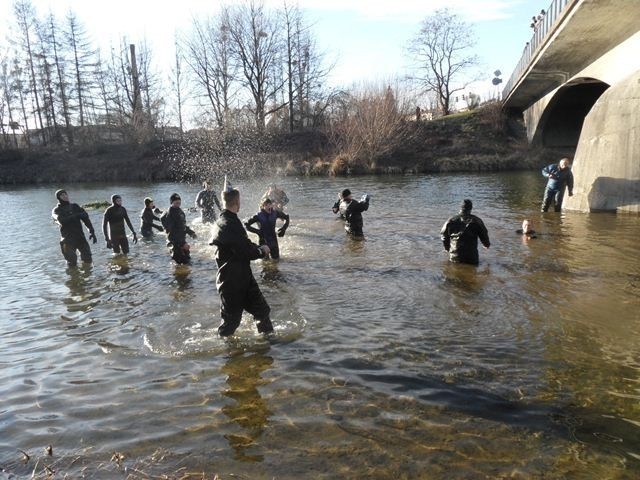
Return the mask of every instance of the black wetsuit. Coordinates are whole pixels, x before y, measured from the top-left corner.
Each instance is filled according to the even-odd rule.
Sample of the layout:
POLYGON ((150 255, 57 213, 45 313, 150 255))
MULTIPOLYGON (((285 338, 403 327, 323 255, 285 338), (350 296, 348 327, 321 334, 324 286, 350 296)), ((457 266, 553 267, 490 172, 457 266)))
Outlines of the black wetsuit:
POLYGON ((220 212, 222 209, 215 191, 204 189, 198 193, 195 202, 197 207, 201 209, 201 215, 202 223, 212 223, 216 221, 216 216, 214 206, 216 206, 220 212))
POLYGON ((80 252, 81 260, 86 263, 92 263, 92 255, 82 227, 83 222, 91 235, 95 235, 94 229, 86 211, 77 204, 61 201, 52 211, 52 216, 59 225, 61 237, 60 243, 61 251, 69 266, 77 266, 77 257, 76 250, 80 252))
POLYGON ((218 329, 219 335, 224 336, 232 335, 240 324, 243 309, 253 315, 257 321, 258 332, 267 333, 273 330, 270 318, 270 308, 260 290, 251 270, 250 261, 263 257, 262 252, 257 245, 250 241, 243 225, 236 213, 224 209, 213 227, 213 235, 210 244, 216 246, 216 261, 218 268, 216 280, 216 286, 221 298, 221 314, 222 322, 218 329))
POLYGON ((158 225, 154 224, 154 220, 160 221, 160 218, 155 215, 155 212, 162 213, 157 208, 154 212, 150 207, 145 207, 142 211, 140 216, 141 220, 141 224, 140 231, 143 237, 151 237, 153 234, 153 230, 154 228, 160 231, 164 231, 163 227, 158 225))
POLYGON ((162 215, 161 219, 162 223, 172 247, 171 251, 173 260, 179 264, 185 264, 190 262, 190 253, 186 243, 186 233, 192 236, 196 233, 187 226, 185 214, 181 208, 172 206, 162 215))
POLYGON ((352 200, 348 202, 343 200, 338 207, 341 215, 345 220, 345 230, 350 234, 357 237, 363 237, 363 223, 362 212, 368 210, 369 206, 369 198, 366 197, 365 201, 352 200))
POLYGON ((105 210, 102 227, 105 238, 115 253, 120 253, 121 250, 126 255, 129 251, 129 244, 126 233, 125 226, 125 222, 135 236, 135 231, 128 216, 126 209, 120 205, 113 204, 105 210))
POLYGON ((270 214, 263 209, 245 223, 247 230, 259 235, 259 245, 269 245, 271 259, 279 259, 279 248, 277 236, 284 236, 285 232, 289 225, 290 219, 289 215, 273 208, 270 214), (278 229, 278 233, 276 235, 276 223, 277 219, 281 219, 285 222, 283 226, 278 229), (251 227, 255 223, 259 223, 259 228, 251 227))
POLYGON ((445 250, 449 252, 450 257, 450 261, 459 263, 478 264, 479 260, 477 245, 478 237, 483 245, 488 248, 490 246, 490 242, 487 229, 482 221, 479 217, 472 215, 468 212, 460 212, 460 214, 450 218, 443 226, 441 232, 441 237, 445 250))

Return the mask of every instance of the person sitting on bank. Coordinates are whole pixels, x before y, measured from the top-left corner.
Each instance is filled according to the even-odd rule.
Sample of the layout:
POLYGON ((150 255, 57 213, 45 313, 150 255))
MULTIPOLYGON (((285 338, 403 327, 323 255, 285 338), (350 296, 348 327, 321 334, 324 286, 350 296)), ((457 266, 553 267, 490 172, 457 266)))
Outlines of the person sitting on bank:
POLYGON ((279 247, 277 237, 284 237, 286 231, 289 225, 290 219, 289 215, 279 210, 275 209, 271 199, 267 198, 262 201, 259 212, 248 220, 245 224, 247 230, 258 235, 260 245, 268 245, 270 252, 266 257, 270 255, 272 259, 279 259, 279 247), (284 224, 278 229, 276 235, 276 223, 278 219, 284 220, 284 224), (256 228, 251 225, 259 223, 259 228, 256 228))
POLYGON ((195 200, 196 208, 201 208, 201 219, 203 224, 215 222, 216 218, 214 207, 217 207, 218 211, 222 211, 216 192, 213 189, 210 180, 205 180, 202 185, 203 189, 198 194, 195 200))
POLYGON ((68 194, 66 190, 61 189, 54 192, 58 203, 52 211, 52 216, 60 228, 60 245, 61 251, 69 267, 77 267, 77 255, 76 251, 79 251, 82 262, 86 264, 92 264, 92 253, 82 228, 83 222, 89 232, 89 238, 95 244, 97 240, 93 226, 86 211, 76 203, 70 203, 68 194))
POLYGON ((363 223, 362 212, 368 210, 369 206, 370 196, 365 193, 360 201, 353 199, 352 192, 348 189, 344 189, 340 195, 341 199, 336 210, 336 203, 332 209, 334 213, 340 213, 341 217, 345 219, 345 229, 347 233, 355 237, 363 237, 363 223))
POLYGON ((220 308, 222 321, 218 329, 219 336, 226 337, 232 335, 238 327, 241 321, 243 310, 249 312, 257 320, 257 329, 259 333, 269 333, 274 330, 270 318, 270 308, 257 283, 251 270, 250 261, 266 257, 270 251, 267 245, 259 246, 250 240, 244 227, 238 216, 240 208, 240 192, 232 187, 225 179, 225 187, 222 194, 224 208, 219 217, 214 224, 212 238, 209 244, 216 247, 215 257, 218 268, 216 279, 216 286, 221 298, 221 304, 220 308))
POLYGON ((172 259, 178 264, 186 264, 190 263, 190 246, 186 241, 187 234, 193 238, 197 237, 196 233, 186 225, 186 217, 181 207, 181 198, 179 194, 175 193, 170 196, 170 207, 161 217, 161 221, 166 233, 171 247, 172 259))
POLYGON ((541 211, 546 213, 553 201, 555 211, 560 213, 565 189, 567 189, 569 198, 573 195, 574 178, 570 168, 571 166, 569 158, 562 158, 558 164, 551 164, 542 169, 542 175, 548 179, 544 194, 541 211))
POLYGON ((122 251, 125 255, 129 253, 129 245, 126 233, 125 222, 133 234, 133 243, 137 244, 137 235, 132 225, 125 207, 122 206, 122 200, 120 195, 113 195, 111 198, 112 205, 107 208, 104 213, 102 226, 107 248, 112 249, 114 253, 118 254, 122 251))
POLYGON ((145 207, 142 211, 140 216, 141 220, 141 225, 140 229, 141 235, 145 238, 153 237, 153 228, 163 233, 164 229, 161 225, 157 225, 153 222, 162 220, 155 214, 161 215, 163 212, 155 206, 153 199, 147 196, 144 200, 145 207))
POLYGON ((473 207, 471 200, 466 199, 462 202, 459 214, 446 221, 441 230, 441 238, 445 249, 449 254, 449 258, 451 262, 472 264, 476 266, 479 262, 479 258, 477 244, 479 238, 483 245, 487 250, 490 246, 490 241, 487 229, 480 218, 470 213, 473 207))

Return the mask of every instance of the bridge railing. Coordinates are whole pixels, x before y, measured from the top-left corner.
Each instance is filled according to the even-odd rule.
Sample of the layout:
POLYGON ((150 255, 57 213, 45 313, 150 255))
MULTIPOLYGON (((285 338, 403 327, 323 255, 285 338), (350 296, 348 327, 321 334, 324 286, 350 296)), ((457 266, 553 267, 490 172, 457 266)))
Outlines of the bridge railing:
POLYGON ((570 5, 578 0, 553 0, 541 20, 536 24, 533 35, 530 41, 525 45, 522 56, 505 86, 503 90, 502 98, 506 99, 520 78, 522 74, 527 68, 536 52, 542 45, 553 28, 562 15, 563 11, 570 5))

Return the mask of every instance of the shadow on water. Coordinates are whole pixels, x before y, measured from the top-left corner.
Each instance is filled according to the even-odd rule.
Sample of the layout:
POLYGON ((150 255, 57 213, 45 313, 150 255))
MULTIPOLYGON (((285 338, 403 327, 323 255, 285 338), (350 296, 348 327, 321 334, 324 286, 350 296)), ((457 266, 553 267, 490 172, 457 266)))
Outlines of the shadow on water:
POLYGON ((250 452, 259 446, 259 441, 272 413, 269 409, 267 404, 260 394, 258 388, 269 381, 262 379, 263 373, 270 368, 273 363, 273 358, 267 354, 270 346, 267 344, 259 348, 254 348, 252 352, 238 351, 231 353, 226 363, 221 367, 221 373, 227 376, 226 382, 227 386, 222 393, 232 402, 222 407, 222 412, 239 427, 239 433, 230 432, 224 435, 233 451, 235 459, 244 462, 260 462, 264 460, 264 455, 250 452))

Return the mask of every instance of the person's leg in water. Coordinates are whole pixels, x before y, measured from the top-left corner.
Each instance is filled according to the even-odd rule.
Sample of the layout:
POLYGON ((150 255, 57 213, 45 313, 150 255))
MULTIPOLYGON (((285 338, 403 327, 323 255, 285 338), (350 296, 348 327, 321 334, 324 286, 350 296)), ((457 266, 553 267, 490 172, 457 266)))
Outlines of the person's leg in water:
POLYGON ((116 240, 113 244, 115 253, 119 253, 120 249, 124 255, 128 254, 130 250, 129 246, 129 242, 126 236, 116 239, 116 240), (115 252, 116 247, 116 245, 119 251, 115 252))
POLYGON ((560 190, 559 190, 555 193, 554 200, 555 201, 554 210, 556 212, 560 212, 561 210, 563 199, 564 193, 564 189, 560 190))
POLYGON ((224 292, 220 292, 221 303, 220 310, 222 321, 218 328, 218 334, 222 337, 227 337, 232 335, 236 330, 240 324, 243 310, 241 299, 234 295, 224 292))
POLYGON ((270 252, 269 256, 273 259, 275 260, 279 259, 279 248, 278 244, 274 244, 276 245, 269 245, 270 252))
POLYGON ((61 251, 69 267, 77 267, 77 256, 76 251, 76 247, 67 242, 61 241, 60 243, 61 251))
POLYGON ((189 250, 185 247, 187 243, 183 243, 179 245, 173 244, 171 249, 172 255, 173 260, 178 264, 186 264, 190 263, 190 255, 189 250))
POLYGON ((201 220, 203 224, 210 224, 215 222, 216 221, 216 217, 215 210, 211 209, 203 209, 201 213, 201 220))
POLYGON ((253 315, 257 323, 257 329, 259 333, 270 333, 274 331, 270 316, 270 308, 258 286, 257 282, 252 277, 245 299, 244 309, 252 315, 253 315))
POLYGON ((542 212, 547 212, 550 205, 553 200, 556 193, 554 190, 551 190, 547 188, 545 188, 545 190, 542 204, 541 209, 542 212))

